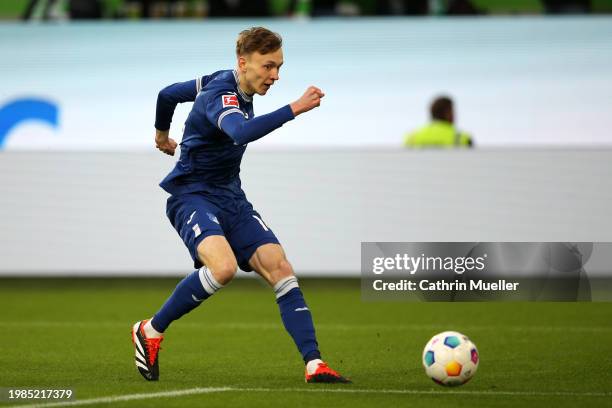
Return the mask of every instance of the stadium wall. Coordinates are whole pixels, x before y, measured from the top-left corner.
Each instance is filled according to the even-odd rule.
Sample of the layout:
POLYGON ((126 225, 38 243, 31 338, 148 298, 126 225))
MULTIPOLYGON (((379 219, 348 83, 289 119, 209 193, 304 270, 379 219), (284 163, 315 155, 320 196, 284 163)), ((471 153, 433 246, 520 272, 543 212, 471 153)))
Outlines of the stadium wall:
MULTIPOLYGON (((612 150, 521 150, 431 151, 366 150, 340 151, 318 149, 284 150, 247 152, 243 166, 243 185, 250 199, 282 241, 293 264, 301 276, 357 276, 360 269, 360 241, 612 241, 612 189, 611 174, 612 150)), ((141 275, 183 275, 191 269, 189 255, 164 215, 166 194, 156 185, 175 161, 158 153, 58 152, 2 152, 0 156, 0 275, 141 275)))

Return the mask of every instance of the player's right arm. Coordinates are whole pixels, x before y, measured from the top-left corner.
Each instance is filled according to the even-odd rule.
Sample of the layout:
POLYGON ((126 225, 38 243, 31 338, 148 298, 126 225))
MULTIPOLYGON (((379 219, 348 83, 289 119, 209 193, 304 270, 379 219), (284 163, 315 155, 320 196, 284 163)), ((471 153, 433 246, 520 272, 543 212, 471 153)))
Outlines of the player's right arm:
POLYGON ((189 81, 176 83, 166 87, 159 92, 157 101, 156 110, 155 129, 156 127, 155 142, 156 146, 160 151, 173 156, 178 143, 169 137, 169 132, 170 126, 177 103, 191 102, 195 101, 197 95, 204 86, 214 77, 216 73, 214 74, 197 78, 189 81))

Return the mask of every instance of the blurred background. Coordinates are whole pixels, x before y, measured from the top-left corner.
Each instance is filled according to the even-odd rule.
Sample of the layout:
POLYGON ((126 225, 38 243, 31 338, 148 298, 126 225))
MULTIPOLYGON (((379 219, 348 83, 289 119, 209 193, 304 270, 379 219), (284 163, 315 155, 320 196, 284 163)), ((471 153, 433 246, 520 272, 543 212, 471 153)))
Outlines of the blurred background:
MULTIPOLYGON (((285 62, 280 80, 265 98, 255 98, 256 114, 266 113, 296 99, 312 83, 327 92, 322 107, 249 146, 242 168, 242 182, 251 201, 278 235, 298 273, 307 276, 359 276, 361 241, 611 241, 612 183, 612 0, 520 0, 256 1, 0 0, 0 11, 0 276, 117 276, 184 275, 191 269, 189 255, 164 215, 166 195, 157 185, 176 160, 160 155, 153 146, 155 104, 158 91, 172 83, 235 67, 235 37, 244 28, 262 24, 283 35, 285 62), (443 95, 453 101, 453 118, 432 117, 433 101, 443 95), (439 141, 411 143, 414 131, 439 141)), ((179 140, 191 104, 183 104, 176 109, 170 135, 179 140)))
POLYGON ((304 0, 267 0, 251 1, 229 0, 52 0, 6 0, 1 7, 2 17, 6 19, 23 19, 40 18, 49 20, 58 19, 96 19, 185 18, 243 17, 340 16, 348 17, 386 15, 413 15, 417 16, 434 15, 491 15, 510 14, 514 15, 537 14, 567 14, 608 13, 612 12, 612 3, 608 0, 381 0, 332 0, 326 1, 304 0))

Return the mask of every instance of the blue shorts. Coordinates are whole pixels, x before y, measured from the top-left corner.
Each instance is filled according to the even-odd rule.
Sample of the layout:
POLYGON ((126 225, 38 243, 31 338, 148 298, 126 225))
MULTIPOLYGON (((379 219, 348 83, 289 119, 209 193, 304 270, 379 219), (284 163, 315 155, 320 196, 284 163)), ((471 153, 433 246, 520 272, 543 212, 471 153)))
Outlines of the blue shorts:
POLYGON ((232 185, 227 187, 211 188, 205 191, 170 196, 167 201, 166 213, 171 223, 180 236, 187 247, 194 262, 194 267, 199 268, 204 266, 197 254, 197 247, 205 237, 213 235, 223 235, 229 243, 237 260, 238 266, 246 272, 253 271, 248 262, 259 246, 269 243, 279 244, 278 240, 270 228, 264 222, 258 212, 254 210, 252 204, 247 200, 243 191, 238 186, 232 185))

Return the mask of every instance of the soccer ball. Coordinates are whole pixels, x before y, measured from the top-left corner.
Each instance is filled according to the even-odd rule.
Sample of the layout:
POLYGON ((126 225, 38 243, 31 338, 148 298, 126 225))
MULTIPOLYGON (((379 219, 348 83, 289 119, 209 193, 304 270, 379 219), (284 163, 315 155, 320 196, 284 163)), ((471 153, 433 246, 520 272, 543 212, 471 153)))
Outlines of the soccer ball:
POLYGON ((460 333, 452 331, 447 331, 434 335, 424 348, 422 358, 424 367, 427 375, 435 382, 441 385, 448 386, 457 386, 465 383, 471 379, 477 370, 479 362, 479 356, 478 351, 474 343, 466 336, 460 333))

